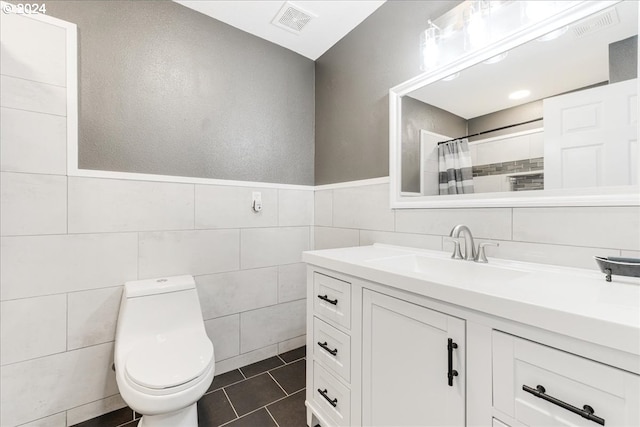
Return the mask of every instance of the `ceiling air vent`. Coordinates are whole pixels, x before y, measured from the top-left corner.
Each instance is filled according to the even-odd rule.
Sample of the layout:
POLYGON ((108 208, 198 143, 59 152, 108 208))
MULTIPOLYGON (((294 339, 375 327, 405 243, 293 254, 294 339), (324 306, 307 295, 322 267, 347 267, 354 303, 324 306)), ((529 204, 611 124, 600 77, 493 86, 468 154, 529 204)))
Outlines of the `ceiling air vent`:
POLYGON ((305 26, 309 23, 311 19, 317 17, 317 16, 309 12, 290 2, 285 2, 283 6, 271 22, 273 24, 283 29, 299 34, 305 26))
POLYGON ((618 24, 620 22, 616 8, 611 8, 589 19, 583 21, 573 27, 573 32, 576 37, 581 37, 611 26, 618 24))

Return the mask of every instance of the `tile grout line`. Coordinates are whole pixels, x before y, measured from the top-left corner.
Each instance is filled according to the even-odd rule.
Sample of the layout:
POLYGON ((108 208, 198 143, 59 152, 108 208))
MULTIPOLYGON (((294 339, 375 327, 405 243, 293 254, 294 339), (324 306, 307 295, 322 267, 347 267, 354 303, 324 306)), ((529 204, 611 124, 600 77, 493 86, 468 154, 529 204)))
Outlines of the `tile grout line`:
POLYGON ((229 402, 236 416, 236 420, 237 418, 238 420, 239 416, 233 404, 226 391, 224 387, 223 386, 222 390, 225 396, 229 402))
MULTIPOLYGON (((267 410, 267 406, 269 406, 279 402, 289 397, 288 395, 280 398, 267 404, 248 412, 241 417, 237 419, 243 418, 254 413, 259 411, 259 410, 263 409, 267 410)), ((221 427, 226 426, 231 423, 237 420, 236 418, 235 420, 231 420, 224 423, 217 427, 221 427)), ((303 390, 305 390, 306 387, 296 392, 297 393, 303 390)))
POLYGON ((272 415, 267 406, 265 406, 265 409, 268 414, 274 422, 276 425, 276 427, 279 427, 279 425, 274 416, 272 415))
POLYGON ((288 394, 286 391, 271 374, 270 371, 267 371, 267 373, 269 376, 278 386, 285 394, 285 396, 289 396, 289 392, 288 394))

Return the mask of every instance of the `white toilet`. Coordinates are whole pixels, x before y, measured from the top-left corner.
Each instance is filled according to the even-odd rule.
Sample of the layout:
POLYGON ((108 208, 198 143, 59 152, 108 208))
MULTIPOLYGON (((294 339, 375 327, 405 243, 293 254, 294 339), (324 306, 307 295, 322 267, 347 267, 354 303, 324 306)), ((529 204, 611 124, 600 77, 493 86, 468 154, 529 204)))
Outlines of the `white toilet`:
POLYGON ((197 426, 197 402, 204 394, 212 382, 215 367, 214 348, 206 333, 194 280, 192 276, 178 276, 167 278, 125 282, 118 320, 115 342, 115 366, 117 382, 121 396, 132 409, 144 415, 138 426, 157 427, 197 426))

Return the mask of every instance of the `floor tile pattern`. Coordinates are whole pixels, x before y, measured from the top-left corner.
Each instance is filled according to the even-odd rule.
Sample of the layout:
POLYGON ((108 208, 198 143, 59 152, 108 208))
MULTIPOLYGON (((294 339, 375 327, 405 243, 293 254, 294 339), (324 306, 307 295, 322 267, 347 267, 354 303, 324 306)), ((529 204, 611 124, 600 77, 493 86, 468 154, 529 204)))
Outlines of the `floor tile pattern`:
MULTIPOLYGON (((305 387, 306 347, 299 348, 214 377, 211 387, 198 403, 199 427, 306 427, 305 387)), ((140 415, 126 407, 78 424, 74 427, 137 427, 140 415)))

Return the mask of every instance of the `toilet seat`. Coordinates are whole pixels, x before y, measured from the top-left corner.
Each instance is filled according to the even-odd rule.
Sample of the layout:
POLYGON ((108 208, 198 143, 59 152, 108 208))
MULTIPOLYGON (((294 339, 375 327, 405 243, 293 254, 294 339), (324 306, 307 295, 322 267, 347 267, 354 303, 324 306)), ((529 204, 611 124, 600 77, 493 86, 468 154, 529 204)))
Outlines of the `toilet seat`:
POLYGON ((213 365, 213 345, 206 336, 191 334, 180 334, 175 333, 168 335, 160 334, 150 339, 139 343, 128 354, 124 369, 125 376, 133 387, 143 392, 156 395, 174 393, 190 387, 200 379, 213 365))

